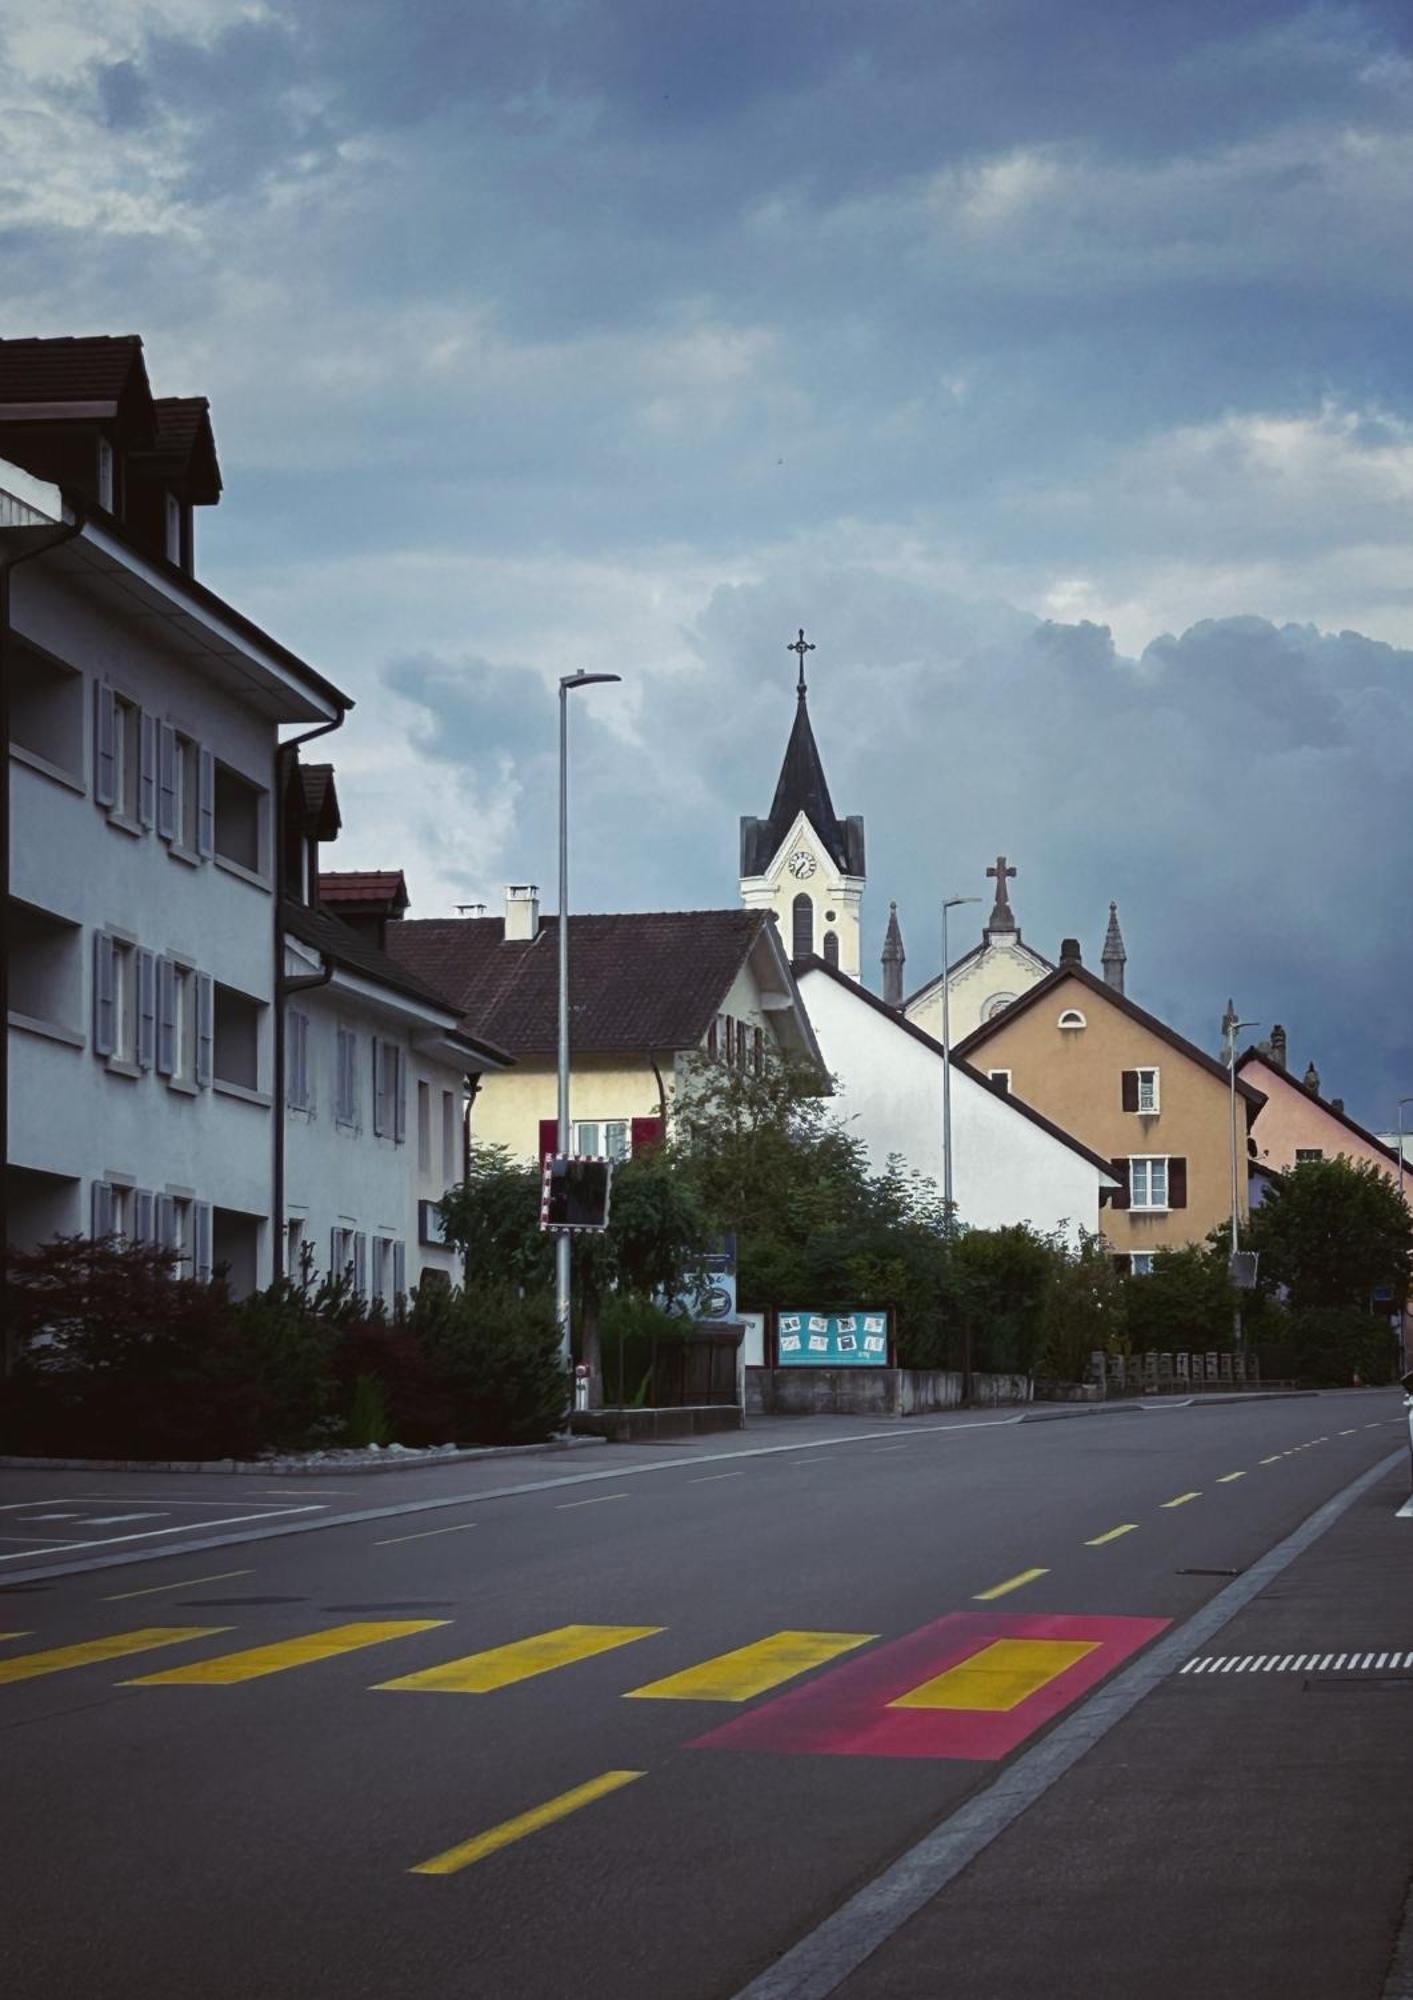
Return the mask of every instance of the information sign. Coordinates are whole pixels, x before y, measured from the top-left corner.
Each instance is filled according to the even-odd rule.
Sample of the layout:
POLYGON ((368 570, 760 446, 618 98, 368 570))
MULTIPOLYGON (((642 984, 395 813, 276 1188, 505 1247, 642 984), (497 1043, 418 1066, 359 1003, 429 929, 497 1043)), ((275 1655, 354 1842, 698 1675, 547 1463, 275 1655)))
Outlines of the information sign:
POLYGON ((779 1366, 887 1366, 889 1357, 888 1316, 884 1311, 857 1311, 844 1313, 780 1312, 777 1317, 777 1357, 779 1366))

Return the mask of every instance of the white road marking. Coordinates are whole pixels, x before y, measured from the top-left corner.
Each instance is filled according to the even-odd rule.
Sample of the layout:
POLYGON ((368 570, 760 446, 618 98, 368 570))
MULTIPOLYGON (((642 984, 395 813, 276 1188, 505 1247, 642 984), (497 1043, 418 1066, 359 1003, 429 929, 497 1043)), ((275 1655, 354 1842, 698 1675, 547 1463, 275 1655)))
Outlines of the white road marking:
MULTIPOLYGON (((264 1521, 279 1515, 301 1514, 324 1511, 317 1503, 313 1505, 275 1509, 255 1514, 233 1516, 216 1523, 193 1522, 155 1530, 142 1530, 121 1536, 105 1537, 92 1540, 66 1543, 65 1548, 79 1550, 112 1546, 179 1532, 189 1532, 206 1527, 225 1528, 254 1521, 264 1521)), ((26 1551, 22 1550, 0 1556, 0 1562, 23 1560, 26 1551)))

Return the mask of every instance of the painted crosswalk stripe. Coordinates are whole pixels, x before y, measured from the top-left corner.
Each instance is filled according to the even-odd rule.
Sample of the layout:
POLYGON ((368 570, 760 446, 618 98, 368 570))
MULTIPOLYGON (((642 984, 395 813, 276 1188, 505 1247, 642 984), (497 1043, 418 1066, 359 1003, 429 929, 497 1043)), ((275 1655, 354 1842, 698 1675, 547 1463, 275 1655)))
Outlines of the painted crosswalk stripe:
POLYGON ((184 1627, 145 1628, 109 1635, 104 1638, 45 1650, 0 1661, 0 1685, 120 1658, 164 1646, 222 1634, 230 1627, 184 1627))
POLYGON ((1099 1648, 1098 1641, 1071 1641, 1027 1638, 998 1640, 887 1704, 892 1709, 948 1709, 994 1713, 1008 1713, 1099 1648))
POLYGON ((435 1629, 447 1623, 444 1619, 351 1623, 141 1677, 125 1683, 132 1686, 173 1685, 221 1686, 238 1684, 389 1641, 435 1629))
POLYGON ((988 1589, 974 1594, 973 1602, 990 1602, 1016 1589, 1049 1573, 1046 1568, 1030 1568, 988 1589))
POLYGON ((505 1821, 413 1867, 408 1872, 424 1875, 442 1876, 454 1873, 644 1776, 644 1772, 615 1770, 607 1772, 528 1811, 505 1821))
POLYGON ((662 1627, 570 1624, 505 1645, 449 1661, 441 1665, 377 1684, 381 1689, 465 1693, 488 1693, 660 1633, 662 1627))
POLYGON ((749 1699, 870 1642, 877 1634, 785 1630, 629 1691, 626 1698, 739 1702, 749 1699))

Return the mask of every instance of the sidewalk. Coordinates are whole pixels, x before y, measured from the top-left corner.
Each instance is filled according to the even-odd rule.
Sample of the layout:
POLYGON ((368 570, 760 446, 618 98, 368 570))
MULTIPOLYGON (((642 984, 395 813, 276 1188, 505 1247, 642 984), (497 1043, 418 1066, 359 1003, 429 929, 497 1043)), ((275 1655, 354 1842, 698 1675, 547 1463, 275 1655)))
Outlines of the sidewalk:
POLYGON ((1265 2000, 1404 2000, 1402 1978, 1389 1979, 1413 1871, 1413 1521, 1396 1517, 1409 1480, 1402 1467, 1374 1487, 1197 1656, 1221 1662, 1175 1673, 835 1991, 842 2000, 936 2000, 942 1992, 990 2000, 1265 2000), (1315 1672, 1281 1666, 1315 1654, 1315 1672))

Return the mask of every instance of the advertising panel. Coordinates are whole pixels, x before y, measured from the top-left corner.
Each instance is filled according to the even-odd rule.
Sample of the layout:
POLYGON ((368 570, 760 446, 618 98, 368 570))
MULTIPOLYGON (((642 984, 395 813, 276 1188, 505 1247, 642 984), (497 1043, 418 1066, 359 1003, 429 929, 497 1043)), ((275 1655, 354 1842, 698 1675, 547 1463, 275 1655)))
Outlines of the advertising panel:
POLYGON ((828 1313, 781 1311, 777 1318, 777 1358, 779 1366, 887 1366, 889 1357, 888 1317, 885 1311, 858 1311, 843 1313, 828 1313))

